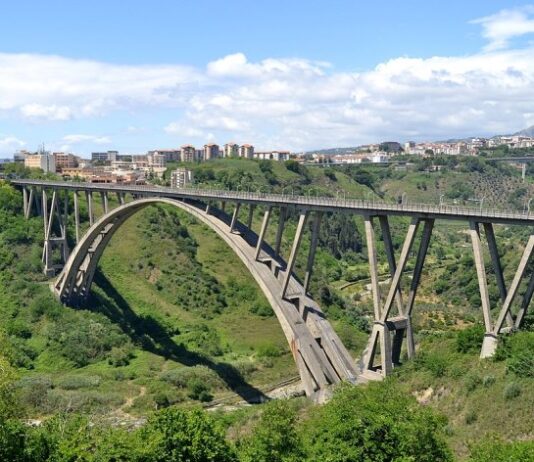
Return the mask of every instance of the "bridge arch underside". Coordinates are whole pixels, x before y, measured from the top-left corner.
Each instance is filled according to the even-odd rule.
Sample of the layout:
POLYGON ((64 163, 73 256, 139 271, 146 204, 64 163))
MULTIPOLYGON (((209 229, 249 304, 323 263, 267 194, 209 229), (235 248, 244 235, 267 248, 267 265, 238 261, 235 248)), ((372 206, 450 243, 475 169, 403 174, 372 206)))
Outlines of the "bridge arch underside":
POLYGON ((183 201, 167 198, 154 197, 136 200, 118 207, 102 217, 87 231, 69 257, 62 271, 52 286, 54 293, 64 303, 71 306, 80 306, 87 300, 99 260, 113 235, 128 218, 149 205, 158 204, 168 204, 179 208, 189 213, 216 232, 230 247, 242 261, 251 273, 270 303, 282 328, 290 347, 306 392, 308 396, 318 396, 331 385, 346 380, 355 382, 357 378, 357 370, 354 361, 329 323, 317 303, 307 295, 299 281, 291 274, 290 279, 291 293, 300 295, 282 297, 281 283, 287 270, 285 262, 274 256, 274 251, 266 244, 262 243, 262 249, 282 266, 271 265, 256 258, 256 246, 259 238, 254 232, 239 222, 232 230, 229 225, 231 218, 225 212, 198 201, 183 201))

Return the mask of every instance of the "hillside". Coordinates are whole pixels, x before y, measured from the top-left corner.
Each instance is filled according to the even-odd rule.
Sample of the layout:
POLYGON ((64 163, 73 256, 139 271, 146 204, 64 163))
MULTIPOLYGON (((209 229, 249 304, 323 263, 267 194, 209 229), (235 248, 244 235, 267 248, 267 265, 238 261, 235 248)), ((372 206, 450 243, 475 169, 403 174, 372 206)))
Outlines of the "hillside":
MULTIPOLYGON (((42 224, 39 218, 21 219, 21 195, 6 185, 0 185, 0 318, 0 351, 13 367, 16 402, 13 411, 19 418, 44 420, 61 413, 90 415, 106 423, 138 424, 154 411, 174 405, 181 407, 223 399, 225 404, 260 398, 263 392, 295 377, 296 371, 289 350, 272 310, 244 266, 214 233, 185 214, 164 206, 152 207, 134 216, 117 232, 103 256, 92 297, 86 307, 77 310, 63 307, 53 300, 40 266, 42 224)), ((476 275, 465 225, 437 223, 415 312, 418 358, 403 365, 385 387, 448 418, 442 436, 461 459, 469 454, 470 443, 493 433, 507 440, 529 440, 534 433, 531 416, 534 403, 532 358, 534 339, 529 331, 514 336, 499 353, 499 361, 478 361, 481 315, 476 275)), ((484 205, 522 209, 534 190, 531 177, 522 184, 519 170, 474 159, 437 159, 438 172, 425 160, 407 169, 362 167, 312 168, 294 163, 259 162, 235 159, 191 165, 200 187, 350 197, 415 202, 473 204, 473 199, 484 197, 484 205)), ((367 254, 361 219, 339 214, 327 215, 321 233, 312 290, 342 339, 356 358, 362 353, 366 341, 372 304, 368 292, 367 254)), ((504 274, 509 281, 529 231, 500 226, 495 230, 503 256, 504 274)), ((231 442, 240 441, 249 423, 257 421, 265 407, 259 407, 216 415, 231 442)), ((304 439, 309 417, 317 412, 303 399, 293 404, 304 439)), ((397 251, 408 222, 396 218, 391 224, 397 251)), ((297 217, 291 217, 283 238, 283 254, 287 257, 297 217)), ((388 282, 383 246, 379 243, 380 275, 388 282)), ((303 272, 305 250, 309 244, 306 239, 295 271, 303 272)), ((254 216, 254 229, 259 229, 261 209, 254 216)), ((499 299, 496 287, 491 293, 492 302, 499 299)), ((272 225, 268 239, 273 240, 275 229, 272 225)))

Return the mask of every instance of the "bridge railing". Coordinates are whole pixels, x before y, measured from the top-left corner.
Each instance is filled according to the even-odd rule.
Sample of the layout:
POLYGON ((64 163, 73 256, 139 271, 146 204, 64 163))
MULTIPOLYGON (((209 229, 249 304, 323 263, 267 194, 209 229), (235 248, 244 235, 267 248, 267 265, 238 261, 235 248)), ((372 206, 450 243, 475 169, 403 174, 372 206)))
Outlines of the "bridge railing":
POLYGON ((534 216, 527 210, 522 212, 507 211, 478 207, 441 204, 437 205, 425 203, 406 203, 394 204, 381 200, 370 200, 309 195, 279 194, 264 192, 222 190, 218 189, 183 188, 179 189, 152 185, 127 185, 103 183, 56 182, 37 180, 14 180, 12 184, 58 188, 66 188, 74 190, 111 191, 135 193, 149 193, 157 195, 170 195, 191 198, 204 198, 214 200, 252 201, 256 202, 277 203, 284 205, 323 206, 344 209, 352 209, 366 211, 386 211, 429 214, 436 215, 481 218, 493 218, 525 220, 534 220, 534 216))

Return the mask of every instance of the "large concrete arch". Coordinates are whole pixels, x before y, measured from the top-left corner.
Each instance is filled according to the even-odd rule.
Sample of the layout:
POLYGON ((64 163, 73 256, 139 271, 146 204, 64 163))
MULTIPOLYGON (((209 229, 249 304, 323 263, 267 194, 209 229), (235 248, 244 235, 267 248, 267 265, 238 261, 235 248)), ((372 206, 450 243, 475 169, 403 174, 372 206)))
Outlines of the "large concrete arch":
MULTIPOLYGON (((61 301, 67 305, 76 306, 84 303, 88 296, 99 259, 114 234, 126 220, 145 207, 156 204, 166 204, 177 207, 189 213, 217 233, 243 262, 269 301, 283 330, 298 368, 307 395, 318 397, 333 384, 345 380, 356 382, 357 370, 354 361, 325 317, 321 309, 306 293, 296 278, 290 273, 290 285, 300 291, 299 297, 282 297, 281 282, 285 277, 280 267, 273 267, 257 259, 256 244, 259 238, 251 229, 239 223, 233 226, 228 226, 230 217, 221 210, 207 207, 205 203, 194 201, 182 201, 162 197, 141 198, 119 206, 103 216, 91 226, 71 253, 62 271, 52 285, 52 290, 61 301)), ((275 252, 264 243, 263 248, 268 252, 275 252)))

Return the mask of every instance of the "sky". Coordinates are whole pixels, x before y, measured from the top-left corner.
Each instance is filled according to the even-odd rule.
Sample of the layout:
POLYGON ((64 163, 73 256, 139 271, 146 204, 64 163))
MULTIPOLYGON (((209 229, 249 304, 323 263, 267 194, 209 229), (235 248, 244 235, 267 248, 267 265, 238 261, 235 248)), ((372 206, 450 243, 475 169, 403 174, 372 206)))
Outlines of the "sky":
POLYGON ((507 134, 534 125, 534 3, 488 0, 377 0, 373 2, 356 0, 271 0, 267 2, 234 0, 146 1, 93 0, 89 2, 21 0, 3 3, 0 18, 0 157, 10 157, 16 149, 36 150, 42 142, 50 150, 61 150, 87 156, 93 151, 116 149, 123 153, 143 153, 150 149, 178 147, 189 142, 201 148, 206 142, 252 144, 258 149, 287 149, 298 151, 365 144, 387 140, 416 141, 507 134))

